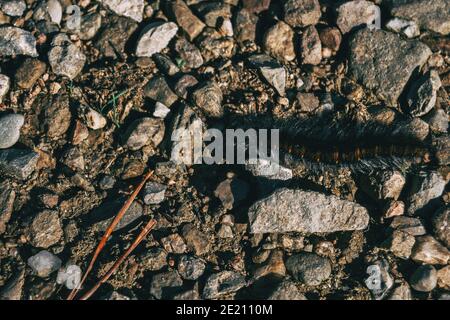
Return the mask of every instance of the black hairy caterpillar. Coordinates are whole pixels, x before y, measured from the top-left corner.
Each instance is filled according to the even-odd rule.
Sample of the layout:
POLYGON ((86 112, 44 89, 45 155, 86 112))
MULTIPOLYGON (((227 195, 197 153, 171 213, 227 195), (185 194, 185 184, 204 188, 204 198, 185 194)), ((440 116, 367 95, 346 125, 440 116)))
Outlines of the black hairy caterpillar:
POLYGON ((280 139, 280 161, 282 165, 294 169, 301 166, 311 170, 331 170, 339 168, 348 168, 353 171, 365 173, 380 169, 392 168, 404 171, 415 165, 423 165, 431 162, 432 150, 425 142, 428 136, 428 125, 418 118, 397 120, 386 125, 376 120, 357 120, 347 116, 341 116, 335 113, 330 113, 320 116, 306 119, 294 118, 275 119, 269 115, 246 116, 233 119, 232 123, 243 129, 251 128, 258 129, 279 129, 280 139))

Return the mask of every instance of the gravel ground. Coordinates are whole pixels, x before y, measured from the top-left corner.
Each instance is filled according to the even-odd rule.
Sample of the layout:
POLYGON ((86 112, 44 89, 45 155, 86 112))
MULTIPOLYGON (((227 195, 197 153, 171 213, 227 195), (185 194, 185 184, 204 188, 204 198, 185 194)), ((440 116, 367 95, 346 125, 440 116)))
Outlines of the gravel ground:
POLYGON ((157 221, 156 227, 95 294, 94 299, 281 299, 285 300, 346 299, 450 299, 450 217, 448 120, 450 79, 450 2, 446 0, 375 0, 371 1, 281 0, 102 0, 0 0, 0 299, 65 299, 76 286, 106 228, 146 172, 155 171, 114 231, 82 289, 89 289, 103 276, 126 249, 151 217, 157 221), (277 172, 268 164, 182 164, 183 154, 191 150, 170 138, 177 128, 196 134, 203 128, 281 127, 281 145, 288 144, 277 172))

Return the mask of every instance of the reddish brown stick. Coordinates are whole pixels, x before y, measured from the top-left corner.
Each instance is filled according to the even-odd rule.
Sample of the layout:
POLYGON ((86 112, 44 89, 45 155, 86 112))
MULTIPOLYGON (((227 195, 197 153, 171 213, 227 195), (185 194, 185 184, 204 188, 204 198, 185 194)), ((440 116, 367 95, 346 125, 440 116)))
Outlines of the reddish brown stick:
POLYGON ((91 271, 96 260, 101 252, 105 246, 107 241, 117 225, 124 215, 146 182, 152 175, 154 171, 149 171, 146 175, 123 206, 109 226, 105 232, 99 243, 89 264, 83 276, 79 286, 71 291, 67 299, 68 300, 73 300, 79 290, 84 283, 87 277, 91 271))
POLYGON ((91 289, 80 298, 80 300, 86 300, 90 298, 97 290, 101 285, 107 281, 110 277, 118 268, 129 255, 141 242, 147 235, 157 222, 152 219, 147 224, 140 233, 129 248, 125 252, 114 264, 102 278, 96 283, 92 289, 91 289))

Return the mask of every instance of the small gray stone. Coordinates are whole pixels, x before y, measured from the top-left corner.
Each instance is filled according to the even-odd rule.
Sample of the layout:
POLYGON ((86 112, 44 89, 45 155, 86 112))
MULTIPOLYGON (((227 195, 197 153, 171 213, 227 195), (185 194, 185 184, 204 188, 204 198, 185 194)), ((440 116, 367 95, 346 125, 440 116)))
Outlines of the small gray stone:
POLYGON ((450 207, 444 207, 438 210, 437 210, 435 214, 433 215, 432 220, 433 231, 436 238, 441 241, 449 248, 450 248, 450 207))
POLYGON ((436 269, 432 266, 428 265, 419 266, 413 274, 410 281, 411 286, 414 290, 422 292, 430 292, 436 287, 437 283, 437 273, 436 269))
POLYGON ((392 18, 394 19, 389 20, 387 24, 386 23, 386 28, 397 33, 398 33, 402 34, 408 38, 412 38, 417 37, 420 35, 420 30, 418 26, 414 21, 410 21, 398 18, 392 18))
POLYGON ((349 72, 351 77, 371 90, 390 105, 396 105, 397 101, 414 70, 421 67, 427 60, 431 54, 431 50, 424 44, 416 40, 402 40, 399 35, 381 30, 373 30, 367 28, 357 31, 350 41, 350 56, 349 61, 350 65, 349 72))
POLYGON ((59 270, 56 281, 59 284, 64 284, 66 288, 70 290, 78 288, 81 281, 82 273, 82 271, 80 267, 76 265, 71 264, 64 267, 59 270))
POLYGON ((317 65, 320 64, 322 57, 322 46, 318 31, 314 26, 308 26, 304 31, 301 36, 301 56, 303 64, 317 65))
POLYGON ((263 54, 257 54, 249 57, 248 60, 251 66, 256 68, 260 71, 262 76, 266 79, 267 82, 275 88, 279 95, 283 96, 285 95, 286 77, 286 71, 283 66, 274 59, 267 55, 263 54))
POLYGON ((49 210, 45 210, 37 214, 34 218, 31 224, 30 229, 30 243, 35 247, 43 248, 47 248, 59 242, 63 236, 63 232, 58 212, 49 210))
POLYGON ((54 73, 62 76, 66 76, 70 79, 73 79, 80 73, 84 66, 86 59, 86 57, 78 47, 72 43, 66 34, 61 33, 61 34, 56 35, 51 44, 52 47, 48 53, 48 59, 54 73))
POLYGON ((376 261, 366 269, 369 276, 365 281, 366 286, 368 287, 371 292, 374 299, 379 300, 383 299, 388 293, 394 284, 394 280, 392 276, 389 271, 389 264, 385 259, 381 259, 376 261))
POLYGON ((369 220, 369 216, 366 209, 358 204, 346 200, 342 200, 337 197, 332 195, 328 196, 317 192, 298 190, 291 190, 283 188, 276 191, 268 197, 258 201, 250 207, 249 212, 250 229, 251 233, 281 233, 293 231, 311 233, 326 233, 340 231, 357 230, 361 230, 367 227, 369 220))
POLYGON ((149 81, 144 88, 144 92, 145 96, 154 100, 155 101, 163 103, 166 106, 170 108, 172 104, 176 102, 178 98, 176 94, 171 90, 166 81, 164 77, 160 76, 156 76, 149 80, 149 81))
POLYGON ((181 236, 177 233, 173 233, 173 234, 163 238, 160 240, 161 244, 166 251, 170 253, 181 254, 186 252, 187 251, 187 247, 185 242, 181 236))
POLYGON ((54 23, 55 25, 59 25, 62 19, 62 6, 59 0, 41 0, 33 12, 33 20, 38 21, 45 20, 43 21, 54 23))
POLYGON ((307 300, 303 293, 301 293, 297 286, 296 286, 294 282, 287 280, 285 280, 280 283, 270 295, 267 300, 307 300))
POLYGON ((46 250, 42 250, 37 254, 31 257, 27 260, 28 266, 32 268, 33 272, 40 277, 44 278, 48 276, 52 273, 56 271, 61 267, 62 261, 56 256, 46 250))
POLYGON ((414 1, 396 0, 390 0, 390 12, 393 16, 415 21, 422 29, 427 29, 445 35, 450 33, 450 21, 448 18, 448 14, 450 11, 450 4, 448 0, 418 0, 414 1))
POLYGON ((258 20, 258 16, 252 13, 245 9, 241 9, 236 13, 234 21, 234 27, 236 40, 240 43, 244 43, 246 41, 255 41, 256 35, 256 28, 258 20))
POLYGON ((160 273, 153 276, 152 281, 150 287, 150 292, 155 298, 160 299, 166 299, 171 297, 182 288, 179 288, 183 285, 183 281, 179 274, 175 271, 167 271, 169 272, 160 273))
POLYGON ((75 147, 72 147, 63 152, 63 153, 60 161, 66 165, 68 167, 74 171, 83 171, 85 168, 85 164, 84 157, 79 148, 75 147))
POLYGON ((450 258, 450 251, 431 236, 427 235, 425 236, 417 237, 416 242, 413 248, 411 258, 414 261, 419 263, 435 265, 443 265, 447 264, 450 258))
POLYGON ((39 56, 36 50, 36 40, 33 35, 29 32, 22 29, 16 27, 6 26, 0 26, 0 57, 4 57, 20 55, 25 55, 35 57, 39 56))
POLYGON ((160 144, 164 136, 165 127, 164 123, 161 119, 145 117, 140 119, 135 120, 127 129, 124 136, 125 146, 131 150, 138 150, 147 145, 151 145, 155 148, 160 144))
POLYGON ((164 54, 159 53, 155 53, 152 57, 152 58, 155 62, 159 70, 165 74, 169 76, 172 76, 179 72, 180 70, 176 64, 172 62, 172 61, 170 57, 164 54))
POLYGON ((201 231, 196 227, 192 224, 187 224, 183 226, 182 231, 183 238, 184 238, 189 249, 194 251, 197 256, 200 256, 210 251, 210 244, 208 239, 208 235, 201 231))
POLYGON ((101 26, 102 21, 102 17, 100 13, 93 12, 82 16, 80 29, 78 32, 78 34, 81 40, 90 40, 94 38, 99 30, 101 26))
POLYGON ((137 44, 136 51, 136 56, 141 57, 151 57, 152 55, 161 51, 168 46, 171 39, 177 34, 178 28, 176 24, 172 22, 155 22, 146 26, 141 33, 140 37, 137 44))
POLYGON ((178 271, 182 278, 189 280, 196 280, 203 275, 206 265, 202 259, 187 255, 183 255, 180 259, 178 263, 178 271))
POLYGON ((314 286, 318 285, 329 278, 331 274, 331 266, 330 262, 328 258, 322 257, 313 253, 307 253, 305 252, 289 257, 286 262, 286 267, 289 273, 297 280, 305 284, 310 286, 314 286))
POLYGON ((39 154, 33 151, 24 149, 8 149, 4 150, 0 150, 0 172, 8 176, 23 180, 27 179, 31 173, 35 170, 39 158, 39 154))
POLYGON ((178 54, 181 68, 190 68, 194 69, 198 68, 203 65, 204 61, 200 51, 196 46, 184 38, 185 37, 181 37, 176 40, 175 45, 175 50, 178 54))
POLYGON ((448 122, 448 116, 446 112, 442 109, 432 109, 424 118, 424 119, 428 124, 429 125, 431 130, 436 133, 445 133, 447 132, 449 127, 448 122))
POLYGON ((400 217, 395 217, 390 225, 390 228, 394 230, 400 230, 413 236, 419 236, 427 234, 425 228, 420 219, 411 217, 399 216, 400 217))
POLYGON ((447 135, 440 135, 442 136, 432 137, 432 141, 433 147, 435 151, 435 157, 439 165, 449 165, 450 163, 450 137, 447 135))
POLYGON ((441 82, 438 74, 436 70, 431 70, 412 85, 408 93, 406 98, 407 110, 409 114, 415 117, 419 117, 424 115, 428 113, 435 106, 437 97, 437 91, 441 86, 441 82))
POLYGON ((8 92, 10 88, 10 80, 8 76, 1 74, 0 75, 0 103, 2 102, 3 98, 8 92))
POLYGON ((0 141, 0 149, 5 149, 11 147, 19 140, 20 134, 20 130, 24 123, 24 116, 20 114, 11 114, 0 117, 0 136, 2 137, 0 141))
MULTIPOLYGON (((99 221, 94 224, 94 229, 101 231, 105 231, 111 223, 115 216, 111 216, 114 212, 118 212, 123 205, 126 199, 120 198, 112 202, 108 202, 95 209, 91 214, 94 220, 99 221)), ((144 209, 142 205, 138 202, 134 201, 123 217, 119 222, 113 231, 118 231, 128 226, 142 217, 144 209)))
POLYGON ((23 14, 27 7, 26 3, 22 0, 3 0, 0 4, 1 11, 5 13, 6 15, 14 17, 19 17, 23 14))
POLYGON ((203 292, 202 299, 216 299, 233 294, 246 285, 245 277, 236 272, 230 271, 224 271, 211 275, 207 280, 203 292))
POLYGON ((198 83, 197 79, 193 76, 188 74, 186 74, 182 76, 178 80, 174 87, 174 92, 180 97, 184 99, 186 99, 190 90, 191 89, 197 85, 198 83))
POLYGON ((100 179, 99 184, 100 189, 104 190, 108 190, 113 188, 115 183, 116 183, 116 179, 112 176, 108 175, 105 175, 100 179))
POLYGON ((408 214, 412 215, 424 212, 432 209, 435 205, 434 200, 441 196, 445 189, 446 181, 439 172, 435 171, 431 171, 429 172, 420 172, 413 176, 408 201, 409 204, 408 209, 408 214))
POLYGON ((80 106, 80 116, 84 121, 87 127, 92 129, 95 130, 101 129, 106 126, 107 122, 106 118, 99 112, 90 107, 84 106, 80 106))
POLYGON ((318 0, 289 0, 284 3, 283 9, 284 11, 284 20, 293 27, 301 27, 306 26, 313 25, 317 24, 321 16, 321 10, 320 5, 318 0))
POLYGON ((224 110, 222 103, 223 97, 222 92, 219 86, 214 82, 210 81, 206 82, 193 92, 192 97, 195 104, 208 116, 212 118, 219 118, 223 116, 224 110))
POLYGON ((148 205, 153 204, 158 204, 165 200, 165 192, 167 188, 166 186, 155 182, 151 182, 147 182, 144 188, 143 193, 143 197, 144 203, 148 205))
POLYGON ((103 4, 118 15, 130 18, 138 22, 142 22, 145 3, 144 0, 102 0, 103 4))
POLYGON ((155 109, 153 113, 153 116, 157 118, 165 119, 168 114, 170 111, 171 110, 162 103, 158 101, 155 104, 155 109))
MULTIPOLYGON (((350 32, 354 28, 363 25, 372 25, 380 11, 379 7, 372 2, 363 0, 355 0, 353 1, 346 2, 337 8, 337 25, 343 34, 350 32)), ((382 17, 378 17, 379 19, 382 17)))
POLYGON ((269 161, 265 159, 259 158, 255 164, 246 163, 245 168, 253 174, 254 176, 266 178, 270 180, 279 180, 283 181, 286 180, 290 180, 293 176, 292 170, 288 168, 282 166, 277 163, 269 161))

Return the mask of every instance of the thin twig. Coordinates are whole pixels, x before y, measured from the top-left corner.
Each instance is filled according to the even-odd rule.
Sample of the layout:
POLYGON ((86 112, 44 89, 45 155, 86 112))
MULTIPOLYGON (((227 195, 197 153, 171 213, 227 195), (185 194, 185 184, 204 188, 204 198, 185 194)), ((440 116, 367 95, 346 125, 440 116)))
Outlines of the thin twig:
POLYGON ((102 284, 106 282, 131 253, 142 241, 156 224, 156 220, 152 219, 147 224, 136 238, 132 244, 118 260, 114 264, 102 278, 94 285, 92 289, 91 289, 80 298, 80 300, 86 300, 90 298, 97 290, 102 284))
POLYGON ((87 277, 91 271, 96 260, 101 252, 105 246, 107 241, 117 225, 124 215, 146 182, 152 175, 154 171, 149 171, 145 176, 141 182, 134 191, 118 213, 105 232, 99 243, 89 264, 83 276, 79 286, 73 289, 66 300, 73 300, 79 290, 84 283, 87 277))

